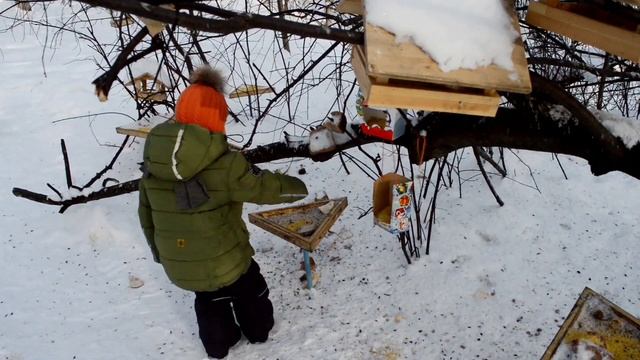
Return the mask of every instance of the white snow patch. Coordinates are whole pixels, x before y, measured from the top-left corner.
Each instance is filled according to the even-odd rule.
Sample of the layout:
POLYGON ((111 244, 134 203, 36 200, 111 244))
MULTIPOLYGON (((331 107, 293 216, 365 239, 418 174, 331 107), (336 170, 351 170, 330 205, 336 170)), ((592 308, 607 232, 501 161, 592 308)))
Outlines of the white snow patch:
POLYGON ((452 0, 446 1, 436 0, 396 0, 391 7, 387 0, 365 0, 367 21, 395 34, 398 42, 412 41, 437 62, 443 71, 450 71, 458 69, 474 69, 494 64, 509 70, 513 70, 512 53, 515 39, 519 36, 501 0, 452 0))
POLYGON ((614 114, 606 111, 592 110, 594 114, 609 131, 614 135, 622 139, 622 140, 629 149, 640 143, 640 120, 636 120, 622 116, 623 115, 614 114))

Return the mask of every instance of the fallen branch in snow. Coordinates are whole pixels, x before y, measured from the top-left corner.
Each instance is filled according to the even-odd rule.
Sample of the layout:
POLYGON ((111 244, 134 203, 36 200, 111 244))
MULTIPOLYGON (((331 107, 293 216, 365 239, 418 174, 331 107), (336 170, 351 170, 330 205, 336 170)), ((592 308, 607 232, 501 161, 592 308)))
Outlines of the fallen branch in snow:
MULTIPOLYGON (((377 142, 378 140, 374 138, 369 138, 363 139, 357 138, 348 143, 340 144, 333 152, 316 155, 311 155, 308 143, 301 143, 284 141, 256 147, 242 152, 249 163, 257 164, 264 163, 287 158, 298 157, 307 157, 320 162, 329 160, 336 154, 341 151, 368 143, 377 142)), ((34 192, 20 188, 13 188, 13 195, 36 202, 48 205, 61 206, 60 213, 64 213, 70 206, 122 195, 133 192, 138 191, 138 184, 141 179, 135 179, 115 185, 102 188, 87 195, 80 195, 65 199, 56 200, 51 198, 47 195, 34 192)))
POLYGON ((55 200, 46 195, 19 188, 13 188, 12 192, 16 197, 20 197, 43 204, 61 206, 59 213, 64 213, 70 206, 85 203, 92 201, 113 197, 137 191, 139 179, 138 179, 112 186, 106 187, 100 190, 91 193, 87 195, 82 195, 70 198, 71 199, 55 200))

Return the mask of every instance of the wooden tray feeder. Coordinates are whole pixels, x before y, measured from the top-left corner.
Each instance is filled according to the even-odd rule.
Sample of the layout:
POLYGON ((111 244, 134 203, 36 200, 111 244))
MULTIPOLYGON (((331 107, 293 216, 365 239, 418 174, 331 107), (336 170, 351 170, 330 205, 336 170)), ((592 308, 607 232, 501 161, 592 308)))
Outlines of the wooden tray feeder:
POLYGON ((318 201, 308 204, 254 213, 249 214, 249 221, 253 224, 295 245, 304 250, 311 252, 317 249, 320 243, 331 227, 342 213, 348 204, 347 198, 338 198, 338 199, 318 201))
POLYGON ((126 86, 134 86, 136 90, 136 95, 138 99, 144 101, 161 102, 167 100, 167 88, 165 84, 155 76, 147 72, 146 72, 141 75, 136 77, 131 81, 126 84, 126 86))
POLYGON ((526 21, 530 24, 568 37, 640 64, 640 0, 617 0, 613 2, 609 0, 575 1, 545 0, 547 1, 531 1, 527 15, 526 21))
POLYGON ((242 85, 235 89, 229 94, 229 98, 235 98, 252 96, 256 96, 268 93, 273 93, 273 90, 269 87, 264 86, 248 85, 242 85))
MULTIPOLYGON (((473 70, 463 69, 445 72, 420 48, 409 42, 397 43, 394 35, 379 27, 365 21, 365 47, 354 46, 352 53, 352 65, 358 81, 364 93, 366 104, 371 107, 390 108, 402 108, 485 116, 495 116, 500 103, 499 91, 528 94, 532 91, 523 44, 519 36, 516 41, 512 56, 516 72, 504 69, 495 65, 473 70)), ((339 8, 352 13, 364 13, 361 1, 350 0, 341 2, 339 8), (360 11, 355 7, 358 3, 360 11)), ((515 29, 519 31, 517 18, 513 9, 513 22, 515 29)))
POLYGON ((589 288, 585 288, 562 326, 540 360, 584 358, 578 352, 589 353, 589 359, 640 359, 640 321, 630 314, 589 288))
POLYGON ((249 221, 253 224, 297 246, 303 250, 304 264, 306 274, 307 288, 311 289, 315 283, 309 253, 317 249, 320 243, 328 231, 345 209, 348 203, 346 197, 330 200, 322 200, 308 204, 254 213, 249 214, 249 221))

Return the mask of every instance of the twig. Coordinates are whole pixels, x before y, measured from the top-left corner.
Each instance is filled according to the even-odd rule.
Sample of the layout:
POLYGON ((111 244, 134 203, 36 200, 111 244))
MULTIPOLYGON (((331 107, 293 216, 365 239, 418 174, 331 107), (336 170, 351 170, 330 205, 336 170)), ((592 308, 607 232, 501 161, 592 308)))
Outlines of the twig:
POLYGON ((70 165, 68 156, 66 146, 64 139, 60 139, 61 146, 61 150, 62 152, 65 169, 66 181, 68 189, 70 189, 74 186, 72 180, 70 165))
POLYGON ((478 150, 478 152, 481 158, 483 159, 493 166, 503 177, 507 177, 507 173, 506 170, 495 161, 483 148, 475 147, 473 148, 478 150))
POLYGON ((114 164, 120 155, 124 148, 130 137, 131 136, 127 135, 120 146, 116 153, 108 165, 106 166, 84 185, 80 190, 83 190, 89 187, 103 176, 110 170, 112 169, 114 164))
POLYGON ((477 163, 482 174, 487 184, 495 198, 498 203, 501 207, 504 206, 504 203, 500 197, 495 190, 483 166, 481 157, 480 152, 477 147, 473 147, 474 154, 477 161, 477 163))
POLYGON ((568 177, 559 158, 558 154, 554 153, 553 155, 555 158, 566 180, 568 180, 568 177))

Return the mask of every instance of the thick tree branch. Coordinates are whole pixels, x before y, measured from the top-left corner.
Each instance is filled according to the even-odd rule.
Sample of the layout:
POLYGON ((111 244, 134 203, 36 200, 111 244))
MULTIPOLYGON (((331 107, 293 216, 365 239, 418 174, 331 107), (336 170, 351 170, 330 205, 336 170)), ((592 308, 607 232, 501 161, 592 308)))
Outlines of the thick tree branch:
MULTIPOLYGON (((572 155, 587 159, 594 175, 600 175, 613 171, 621 171, 640 180, 640 144, 629 150, 620 139, 614 136, 583 106, 556 84, 532 73, 533 91, 532 96, 507 95, 515 108, 500 108, 495 118, 487 118, 454 114, 430 113, 419 122, 417 126, 394 143, 407 147, 414 163, 420 158, 424 161, 441 157, 458 149, 469 147, 502 147, 572 155), (419 156, 416 140, 421 130, 426 130, 428 147, 419 156)), ((380 140, 359 135, 350 141, 336 147, 333 151, 318 155, 311 155, 308 143, 289 143, 285 141, 257 147, 243 152, 248 161, 257 164, 286 158, 301 157, 311 158, 315 161, 325 161, 342 151, 380 140)), ((93 193, 64 200, 54 200, 44 195, 17 188, 13 188, 14 195, 45 204, 64 206, 61 211, 73 205, 136 191, 139 178, 118 185, 107 187, 93 193)))
POLYGON ((274 17, 248 13, 239 13, 202 4, 187 2, 182 4, 182 8, 195 9, 214 14, 219 17, 223 17, 223 20, 207 18, 183 13, 178 10, 170 10, 144 2, 132 0, 79 0, 77 1, 91 5, 119 11, 171 24, 182 26, 189 29, 212 33, 227 34, 245 31, 251 29, 263 29, 289 33, 304 37, 310 37, 354 44, 364 44, 364 33, 307 24, 274 17))
POLYGON ((149 34, 146 26, 137 33, 120 53, 111 67, 104 73, 92 82, 95 86, 96 95, 102 100, 106 100, 113 83, 118 77, 119 72, 128 65, 129 65, 141 59, 145 56, 157 50, 162 48, 163 44, 162 40, 157 36, 153 38, 152 42, 150 47, 130 57, 129 56, 135 49, 138 44, 142 41, 145 36, 149 34))
MULTIPOLYGON (((613 171, 620 171, 640 179, 640 145, 636 145, 634 149, 628 149, 621 140, 610 133, 593 115, 573 97, 555 84, 532 73, 533 91, 532 96, 508 95, 516 109, 500 108, 495 118, 485 118, 453 114, 431 113, 425 117, 414 131, 427 130, 429 147, 422 156, 424 160, 437 158, 456 150, 471 146, 489 147, 493 146, 556 153, 577 156, 589 161, 593 175, 600 175, 613 171), (563 117, 557 114, 563 111, 567 112, 563 117)), ((409 135, 399 141, 411 149, 412 161, 418 160, 417 146, 409 135)))

